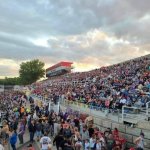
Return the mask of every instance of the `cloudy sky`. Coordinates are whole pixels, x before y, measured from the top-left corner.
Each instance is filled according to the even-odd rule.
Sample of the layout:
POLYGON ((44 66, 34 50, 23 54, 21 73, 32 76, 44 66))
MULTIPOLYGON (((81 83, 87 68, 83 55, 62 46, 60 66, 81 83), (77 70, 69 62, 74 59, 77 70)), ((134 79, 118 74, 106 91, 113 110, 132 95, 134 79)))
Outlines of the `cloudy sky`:
POLYGON ((45 67, 50 66, 60 61, 70 61, 74 62, 75 71, 84 71, 124 61, 129 59, 148 54, 150 53, 150 0, 0 0, 0 77, 9 76, 17 76, 18 74, 19 65, 21 62, 37 58, 45 62, 45 67))

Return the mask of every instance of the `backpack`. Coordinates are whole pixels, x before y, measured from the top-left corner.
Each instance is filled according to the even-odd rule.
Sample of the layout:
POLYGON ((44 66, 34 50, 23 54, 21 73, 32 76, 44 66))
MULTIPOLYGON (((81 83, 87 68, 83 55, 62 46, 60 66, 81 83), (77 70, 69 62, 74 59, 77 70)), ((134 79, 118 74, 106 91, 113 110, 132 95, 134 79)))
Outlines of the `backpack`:
POLYGON ((71 136, 71 130, 69 129, 65 129, 64 132, 64 136, 68 138, 72 137, 71 136))

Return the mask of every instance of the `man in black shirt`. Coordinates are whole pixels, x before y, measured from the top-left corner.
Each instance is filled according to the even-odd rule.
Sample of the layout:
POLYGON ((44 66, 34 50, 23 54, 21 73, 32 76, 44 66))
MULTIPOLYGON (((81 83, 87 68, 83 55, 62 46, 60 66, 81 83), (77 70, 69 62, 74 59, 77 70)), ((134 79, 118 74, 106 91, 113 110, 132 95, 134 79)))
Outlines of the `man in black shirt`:
POLYGON ((91 125, 88 130, 89 131, 89 135, 91 138, 94 133, 94 129, 92 125, 91 125))
POLYGON ((62 134, 60 133, 54 138, 53 143, 53 144, 56 143, 56 146, 57 150, 59 150, 59 147, 61 147, 61 143, 64 139, 62 134))
POLYGON ((30 137, 30 142, 33 142, 34 140, 34 136, 36 129, 36 127, 34 121, 33 119, 29 125, 29 129, 30 137))

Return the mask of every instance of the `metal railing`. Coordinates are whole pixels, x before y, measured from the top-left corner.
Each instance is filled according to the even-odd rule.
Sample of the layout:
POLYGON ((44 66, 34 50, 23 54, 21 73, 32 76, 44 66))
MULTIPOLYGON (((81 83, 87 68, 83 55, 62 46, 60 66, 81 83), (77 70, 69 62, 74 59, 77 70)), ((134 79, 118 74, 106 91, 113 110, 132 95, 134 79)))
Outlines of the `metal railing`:
POLYGON ((146 116, 148 117, 150 113, 149 110, 150 112, 150 101, 146 103, 146 116))
POLYGON ((53 108, 56 112, 59 112, 60 106, 60 102, 59 100, 57 105, 53 105, 55 104, 50 100, 52 99, 48 99, 42 96, 39 96, 35 94, 31 94, 30 96, 35 100, 39 100, 43 103, 48 105, 48 109, 50 112, 53 108))
POLYGON ((105 118, 110 119, 117 122, 120 122, 121 116, 121 114, 117 109, 116 112, 113 113, 111 109, 105 108, 103 108, 96 106, 89 105, 74 101, 75 102, 71 101, 65 100, 63 104, 64 107, 67 108, 69 107, 72 108, 72 109, 83 113, 88 114, 95 117, 105 118))
MULTIPOLYGON (((145 120, 148 115, 149 117, 150 111, 150 101, 146 103, 146 108, 140 109, 142 108, 133 107, 123 106, 122 108, 122 112, 117 110, 114 110, 116 113, 117 111, 117 119, 116 117, 115 121, 120 122, 121 119, 121 123, 122 122, 126 121, 130 123, 136 124, 140 121, 145 120), (141 113, 142 110, 145 113, 141 113)), ((67 108, 68 106, 71 107, 76 110, 80 112, 81 111, 86 113, 90 115, 105 117, 108 117, 108 115, 113 116, 113 111, 113 110, 106 108, 101 107, 97 106, 88 105, 80 102, 74 101, 63 100, 63 102, 60 101, 60 104, 65 106, 67 108), (112 111, 111 112, 111 113, 108 112, 112 111)), ((47 102, 47 99, 41 96, 33 95, 43 102, 47 102)), ((51 108, 51 102, 49 102, 49 108, 51 108)))
POLYGON ((147 102, 146 104, 146 108, 131 107, 125 106, 122 107, 122 122, 126 121, 127 122, 131 123, 136 124, 140 121, 147 119, 148 115, 149 117, 150 108, 149 110, 150 106, 150 102, 147 102))

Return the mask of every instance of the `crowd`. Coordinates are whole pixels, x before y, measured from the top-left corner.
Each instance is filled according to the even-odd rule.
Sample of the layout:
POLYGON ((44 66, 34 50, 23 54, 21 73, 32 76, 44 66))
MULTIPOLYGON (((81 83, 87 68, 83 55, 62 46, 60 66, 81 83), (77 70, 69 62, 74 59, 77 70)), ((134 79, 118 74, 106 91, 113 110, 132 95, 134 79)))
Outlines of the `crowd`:
MULTIPOLYGON (((122 137, 117 128, 112 129, 108 128, 104 131, 102 131, 97 127, 94 126, 92 117, 86 114, 82 114, 76 113, 71 109, 67 109, 64 111, 60 110, 57 114, 52 108, 50 112, 47 105, 38 106, 37 102, 31 97, 28 99, 23 93, 13 92, 8 92, 3 95, 1 93, 1 105, 5 105, 3 111, 5 114, 5 116, 1 117, 2 127, 1 125, 0 138, 1 139, 0 146, 1 150, 5 150, 3 146, 10 144, 12 150, 16 150, 17 140, 20 145, 24 144, 24 137, 26 133, 28 135, 28 139, 30 143, 27 147, 28 150, 36 150, 33 144, 35 141, 40 143, 41 150, 53 150, 55 146, 57 150, 124 150, 125 146, 126 140, 122 137)), ((135 142, 136 144, 141 150, 144 146, 142 140, 143 142, 144 135, 142 132, 140 136, 135 142)))
POLYGON ((0 142, 2 145, 6 145, 10 142, 12 148, 15 149, 15 144, 17 140, 17 134, 18 136, 21 145, 22 144, 23 144, 23 136, 25 129, 25 125, 26 119, 24 115, 25 112, 29 112, 28 109, 25 109, 27 97, 22 93, 20 92, 9 91, 5 91, 5 92, 0 93, 0 121, 1 125, 0 134, 0 142), (17 132, 18 130, 18 134, 17 132))
MULTIPOLYGON (((30 143, 27 148, 29 150, 34 150, 34 142, 36 141, 40 144, 41 150, 51 150, 55 147, 62 150, 124 150, 125 148, 126 139, 122 137, 117 128, 112 130, 109 128, 104 131, 94 126, 92 118, 84 114, 77 114, 67 110, 65 111, 60 111, 56 113, 53 109, 49 110, 48 104, 40 105, 32 97, 28 97, 22 92, 6 91, 0 94, 1 125, 0 136, 0 148, 3 150, 5 145, 10 144, 12 150, 16 150, 17 141, 19 140, 21 146, 24 142, 24 136, 28 131, 29 135, 29 139, 30 143)), ((107 67, 105 67, 87 72, 69 74, 33 84, 28 87, 32 92, 30 93, 39 97, 43 97, 55 104, 59 101, 69 100, 70 101, 82 103, 86 105, 90 108, 96 107, 100 110, 104 108, 113 109, 111 110, 121 109, 123 105, 134 106, 139 108, 144 107, 149 100, 150 102, 150 57, 146 56, 141 58, 132 60, 122 63, 107 67)), ((135 140, 136 148, 140 150, 144 150, 144 135, 143 133, 135 140)))
POLYGON ((87 72, 77 73, 73 73, 51 79, 44 82, 38 83, 33 84, 30 88, 32 89, 32 93, 52 100, 56 102, 59 99, 63 100, 66 99, 70 101, 82 103, 88 105, 88 107, 93 108, 100 110, 104 108, 108 108, 114 110, 121 109, 123 105, 132 106, 139 107, 137 108, 145 107, 146 103, 150 101, 150 55, 118 64, 111 66, 105 67, 87 72))

